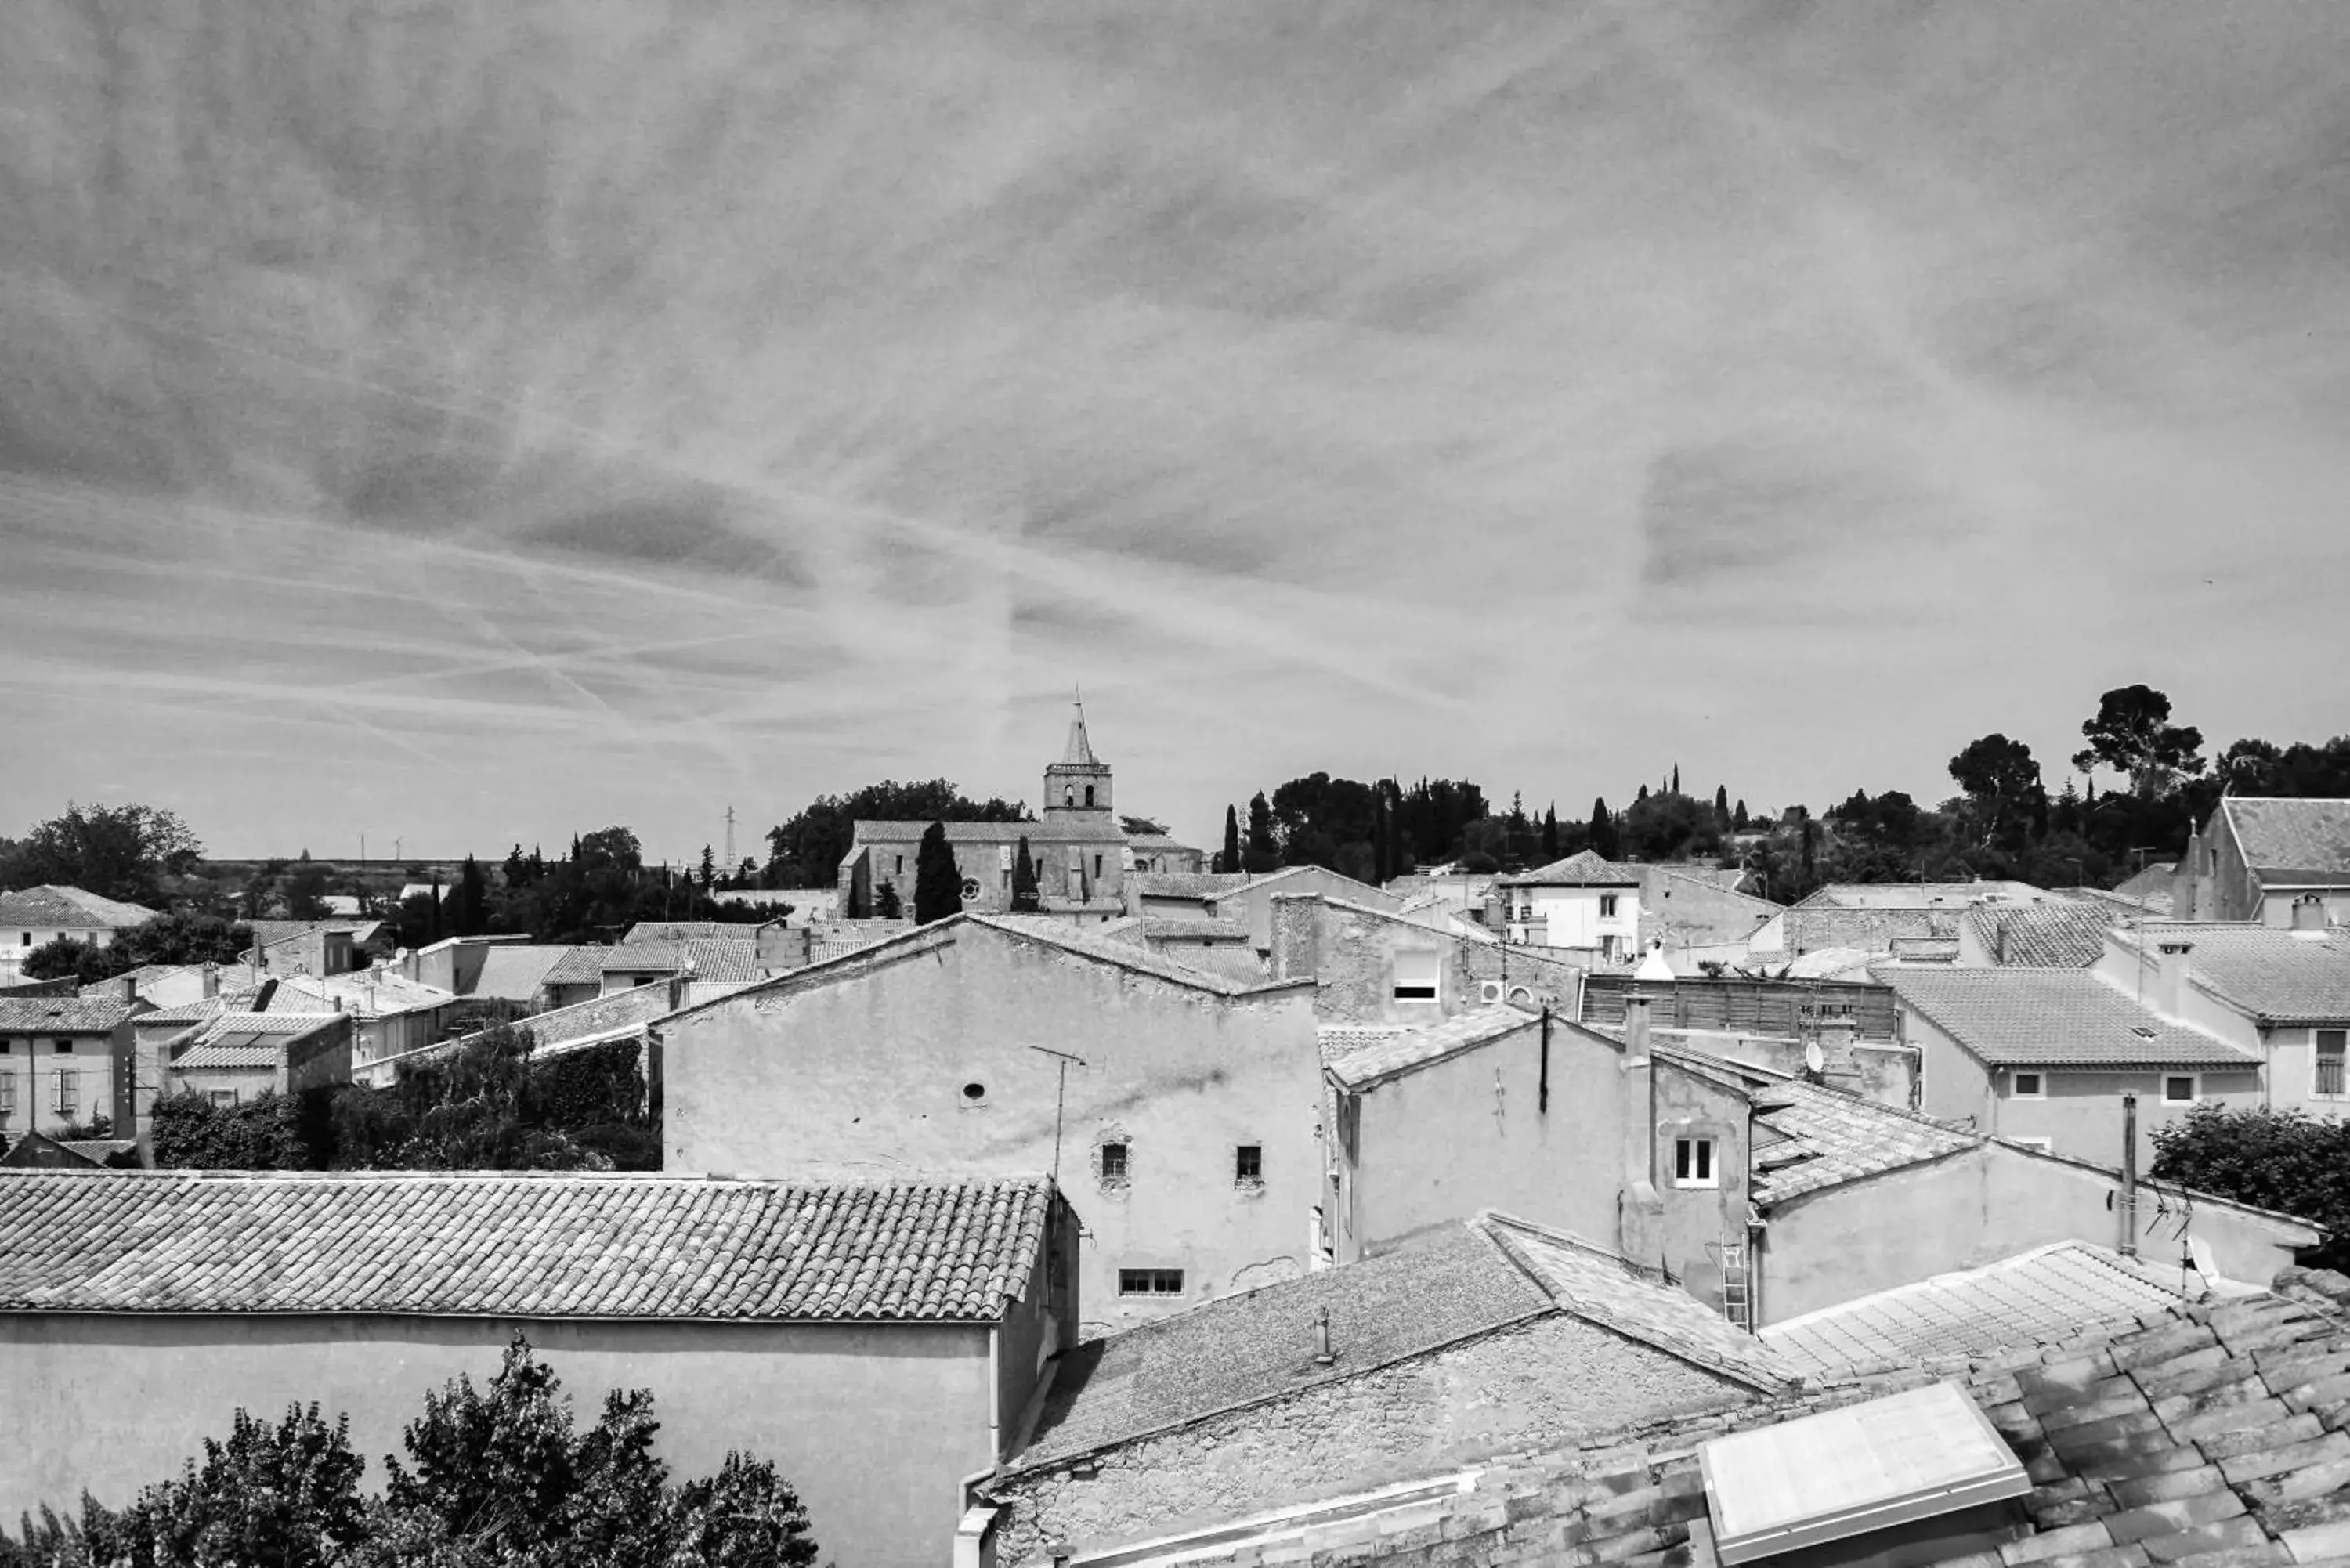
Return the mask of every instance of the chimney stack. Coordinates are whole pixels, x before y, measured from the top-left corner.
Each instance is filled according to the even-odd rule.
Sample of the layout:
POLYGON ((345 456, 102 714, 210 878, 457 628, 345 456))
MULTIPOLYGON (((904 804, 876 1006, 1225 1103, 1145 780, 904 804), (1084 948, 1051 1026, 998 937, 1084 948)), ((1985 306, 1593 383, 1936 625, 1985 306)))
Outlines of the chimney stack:
POLYGON ((1320 893, 1305 894, 1275 894, 1271 897, 1270 932, 1271 974, 1275 981, 1286 981, 1315 979, 1318 975, 1318 946, 1323 902, 1320 893))
POLYGON ((2191 922, 2201 918, 2198 906, 2199 874, 2202 854, 2202 844, 2199 830, 2190 824, 2190 833, 2186 846, 2172 872, 2172 902, 2171 918, 2176 921, 2191 922))
POLYGON ((1823 1059, 1823 1075, 1827 1085, 1857 1094, 1861 1091, 1861 1075, 1856 1052, 1856 1024, 1850 1016, 1839 1014, 1819 1018, 1816 1024, 1816 1035, 1823 1059))
POLYGON ((202 996, 208 1000, 217 997, 219 987, 219 978, 217 963, 207 960, 202 966, 202 996))
POLYGON ((1663 1203, 1656 1185, 1656 1106, 1650 1033, 1649 996, 1635 989, 1625 997, 1625 1054, 1621 1065, 1623 1083, 1619 1104, 1623 1188, 1619 1195, 1618 1249, 1626 1258, 1645 1261, 1659 1256, 1663 1242, 1663 1203))
POLYGON ((2324 940, 2327 936, 2327 912, 2322 898, 2314 892, 2295 898, 2291 909, 2291 932, 2297 939, 2307 940, 2324 940))
POLYGON ((2158 958, 2154 992, 2149 1001, 2154 1010, 2164 1017, 2176 1020, 2180 1017, 2182 1002, 2187 991, 2189 959, 2193 944, 2180 938, 2162 938, 2157 943, 2158 958))

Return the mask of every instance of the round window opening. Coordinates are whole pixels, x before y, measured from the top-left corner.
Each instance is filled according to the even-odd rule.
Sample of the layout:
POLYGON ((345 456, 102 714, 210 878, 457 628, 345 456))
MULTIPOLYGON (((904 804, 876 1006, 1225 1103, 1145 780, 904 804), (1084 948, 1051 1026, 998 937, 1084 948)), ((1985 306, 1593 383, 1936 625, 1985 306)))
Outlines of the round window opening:
POLYGON ((962 1093, 966 1101, 977 1102, 984 1099, 986 1093, 985 1087, 982 1083, 972 1082, 964 1084, 962 1093))

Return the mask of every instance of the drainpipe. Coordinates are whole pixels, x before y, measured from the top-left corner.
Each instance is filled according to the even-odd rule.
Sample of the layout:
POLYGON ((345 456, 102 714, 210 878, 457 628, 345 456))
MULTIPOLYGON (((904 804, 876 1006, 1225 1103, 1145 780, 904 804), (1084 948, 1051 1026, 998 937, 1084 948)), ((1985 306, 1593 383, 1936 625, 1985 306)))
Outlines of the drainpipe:
POLYGON ((2120 1241, 2117 1250, 2123 1257, 2136 1258, 2138 1252, 2137 1218, 2137 1103, 2136 1094, 2124 1094, 2123 1098, 2125 1144, 2123 1154, 2123 1184, 2120 1206, 2120 1241))

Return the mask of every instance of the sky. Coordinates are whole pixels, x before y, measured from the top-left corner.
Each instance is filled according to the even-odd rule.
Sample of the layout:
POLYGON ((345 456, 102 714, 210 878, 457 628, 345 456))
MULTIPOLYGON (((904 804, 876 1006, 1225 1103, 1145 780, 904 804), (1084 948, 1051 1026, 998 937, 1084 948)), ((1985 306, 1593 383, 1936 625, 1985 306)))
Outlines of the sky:
POLYGON ((815 5, 784 0, 366 0, 315 8, 215 0, 8 0, 0 15, 0 831, 88 800, 169 805, 220 856, 491 853, 619 822, 656 857, 690 857, 737 811, 740 853, 816 794, 919 776, 1036 803, 1077 689, 1122 804, 1212 847, 1226 805, 1302 773, 1461 776, 1575 817, 1670 770, 1762 807, 1892 788, 1940 799, 1950 755, 1994 729, 2029 742, 2056 781, 2105 689, 2147 681, 2212 741, 2320 739, 2350 728, 2342 609, 2350 548, 2350 7, 2283 3, 1577 5, 1565 0, 983 0, 815 5))

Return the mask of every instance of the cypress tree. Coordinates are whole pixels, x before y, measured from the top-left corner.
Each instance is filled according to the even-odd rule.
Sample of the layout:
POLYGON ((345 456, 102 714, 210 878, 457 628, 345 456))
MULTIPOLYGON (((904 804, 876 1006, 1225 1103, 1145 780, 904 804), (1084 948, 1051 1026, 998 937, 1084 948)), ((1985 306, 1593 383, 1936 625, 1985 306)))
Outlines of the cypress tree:
POLYGON ((484 933, 487 924, 487 897, 484 877, 473 857, 469 854, 463 865, 454 901, 455 907, 452 916, 452 935, 475 936, 484 933))
POLYGON ((1399 786, 1392 780, 1388 780, 1382 786, 1388 803, 1384 826, 1388 862, 1393 876, 1404 875, 1404 849, 1400 820, 1402 799, 1399 786))
POLYGON ((1677 795, 1681 793, 1681 784, 1679 770, 1677 762, 1673 767, 1670 777, 1670 785, 1669 793, 1677 795))
POLYGON ((1636 797, 1636 805, 1645 801, 1649 798, 1649 794, 1644 783, 1638 788, 1636 797))
POLYGON ((1725 785, 1718 785, 1714 804, 1714 807, 1717 822, 1721 826, 1727 828, 1731 822, 1731 811, 1725 785))
POLYGON ((1222 846, 1218 855, 1214 869, 1225 873, 1235 873, 1243 869, 1239 826, 1235 808, 1228 803, 1222 846))
POLYGON ((1555 803, 1545 808, 1542 830, 1542 850, 1545 862, 1554 861, 1560 857, 1561 841, 1555 803))
POLYGON ((1750 826, 1751 819, 1746 803, 1741 798, 1736 803, 1732 813, 1731 821, 1734 831, 1743 832, 1750 826))
POLYGON ((1243 868, 1253 874, 1263 874, 1279 868, 1281 862, 1280 849, 1274 834, 1269 804, 1263 793, 1259 790, 1252 799, 1247 842, 1243 868))
POLYGON ((943 821, 934 821, 925 831, 917 852, 914 919, 917 924, 926 924, 957 914, 962 907, 961 878, 951 846, 948 843, 943 821))
POLYGON ((874 917, 882 919, 896 920, 903 918, 902 904, 895 880, 881 881, 878 886, 874 902, 874 917))
POLYGON ((1012 909, 1015 912, 1038 912, 1041 908, 1037 873, 1026 836, 1023 835, 1019 839, 1013 879, 1012 909))
POLYGON ((1618 839, 1614 820, 1603 797, 1595 798, 1588 831, 1589 848, 1603 859, 1614 859, 1618 851, 1618 839))

